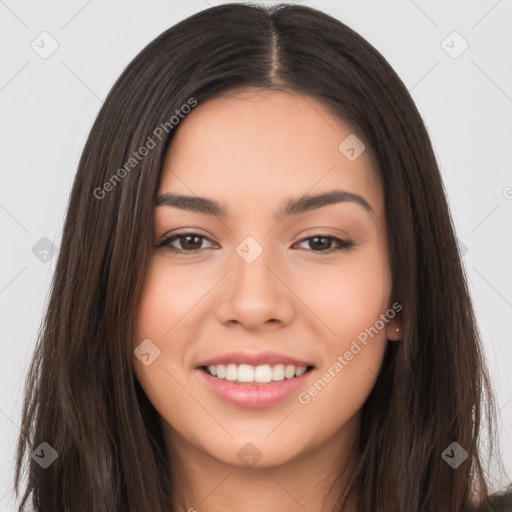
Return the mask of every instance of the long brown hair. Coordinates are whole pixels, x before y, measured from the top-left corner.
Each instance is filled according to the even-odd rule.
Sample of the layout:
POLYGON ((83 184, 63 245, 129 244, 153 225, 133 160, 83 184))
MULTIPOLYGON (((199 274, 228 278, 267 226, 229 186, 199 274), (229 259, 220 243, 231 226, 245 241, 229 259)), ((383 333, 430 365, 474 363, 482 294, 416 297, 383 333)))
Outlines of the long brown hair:
POLYGON ((316 9, 294 5, 263 6, 243 4, 225 4, 201 11, 173 26, 147 45, 131 62, 113 86, 91 130, 80 161, 70 197, 50 299, 28 376, 16 465, 15 488, 18 496, 24 472, 28 477, 21 501, 39 511, 141 511, 164 512, 179 499, 181 485, 167 457, 158 415, 134 377, 132 349, 138 303, 152 247, 154 203, 165 153, 178 127, 169 120, 186 105, 200 104, 229 89, 254 86, 272 90, 290 90, 317 98, 340 117, 359 129, 376 160, 384 190, 393 283, 392 295, 402 306, 403 335, 400 343, 390 343, 376 385, 364 405, 359 443, 360 457, 353 479, 360 491, 358 512, 463 512, 489 493, 479 442, 482 420, 487 417, 488 437, 493 447, 495 407, 482 355, 478 331, 441 176, 425 126, 404 84, 380 53, 349 27, 316 9), (455 441, 468 453, 468 459, 454 470, 441 454, 455 441), (54 462, 44 470, 30 454, 46 441, 58 455, 54 462), (133 156, 144 146, 149 149, 143 158, 133 156))

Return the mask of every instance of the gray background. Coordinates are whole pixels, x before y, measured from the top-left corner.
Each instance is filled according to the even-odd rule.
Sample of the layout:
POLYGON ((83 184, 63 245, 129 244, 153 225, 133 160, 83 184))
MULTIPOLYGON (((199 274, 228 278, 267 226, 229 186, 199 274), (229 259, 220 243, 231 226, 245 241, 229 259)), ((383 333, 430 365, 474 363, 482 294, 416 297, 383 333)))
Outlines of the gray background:
MULTIPOLYGON (((193 13, 221 2, 201 0, 195 1, 26 1, 0 0, 0 136, 1 150, 0 211, 2 254, 0 269, 1 345, 0 368, 0 510, 14 509, 11 494, 14 446, 18 432, 24 376, 33 350, 56 259, 32 248, 38 244, 60 243, 64 213, 81 150, 94 119, 110 87, 134 55, 164 30, 193 13), (55 52, 44 59, 39 53, 50 50, 53 39, 59 44, 55 52)), ((511 0, 433 2, 404 0, 386 1, 296 1, 325 11, 355 29, 384 55, 408 87, 426 123, 436 151, 464 257, 464 262, 501 414, 501 446, 507 474, 502 472, 496 485, 508 484, 512 470, 512 389, 510 371, 512 364, 512 265, 512 175, 511 171, 512 151, 512 35, 512 4, 511 0), (470 47, 460 55, 466 40, 470 47)))

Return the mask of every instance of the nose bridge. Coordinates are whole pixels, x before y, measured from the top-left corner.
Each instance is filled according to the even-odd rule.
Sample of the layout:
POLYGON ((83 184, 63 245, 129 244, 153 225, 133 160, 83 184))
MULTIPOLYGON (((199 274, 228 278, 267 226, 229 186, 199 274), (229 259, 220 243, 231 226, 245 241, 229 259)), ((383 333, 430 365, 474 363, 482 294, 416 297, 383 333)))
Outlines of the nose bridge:
MULTIPOLYGON (((265 252, 268 256, 269 251, 268 242, 268 238, 265 238, 265 241, 259 241, 252 235, 248 235, 239 243, 235 250, 235 251, 243 262, 248 265, 252 265, 257 259, 265 261, 269 258, 266 256, 262 258, 262 256, 265 252), (264 246, 266 244, 266 249, 264 246)), ((258 237, 261 239, 261 235, 258 237)))
MULTIPOLYGON (((235 248, 229 280, 216 308, 218 319, 224 323, 232 321, 245 325, 246 328, 259 326, 270 320, 278 319, 285 322, 289 321, 291 310, 291 306, 285 298, 286 288, 274 274, 279 274, 277 261, 273 256, 275 252, 272 248, 265 246, 271 237, 266 237, 261 242, 253 235, 246 235, 235 248)), ((259 235, 261 241, 264 235, 259 235)))
POLYGON ((236 287, 239 289, 246 285, 259 288, 263 285, 263 289, 273 285, 268 282, 274 278, 268 267, 272 268, 276 263, 273 257, 274 252, 269 242, 269 237, 258 236, 259 240, 254 235, 247 235, 235 248, 235 254, 233 259, 234 271, 234 278, 236 282, 236 287))

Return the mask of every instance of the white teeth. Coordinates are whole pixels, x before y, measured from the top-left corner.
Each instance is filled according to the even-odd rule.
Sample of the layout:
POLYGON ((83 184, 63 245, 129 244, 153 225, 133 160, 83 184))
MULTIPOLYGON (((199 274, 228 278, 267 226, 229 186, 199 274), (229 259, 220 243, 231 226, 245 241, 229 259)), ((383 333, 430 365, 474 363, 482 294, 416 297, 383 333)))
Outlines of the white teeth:
POLYGON ((230 381, 234 381, 237 380, 238 374, 238 369, 237 365, 233 364, 228 364, 226 370, 226 374, 225 379, 230 381))
POLYGON ((295 367, 292 365, 288 365, 285 369, 285 377, 288 379, 290 379, 294 377, 295 373, 295 367))
POLYGON ((255 370, 254 376, 254 380, 255 382, 264 383, 270 382, 272 379, 272 370, 270 365, 263 365, 261 366, 257 366, 255 370))
POLYGON ((241 364, 238 368, 238 378, 239 382, 254 382, 255 371, 254 367, 246 364, 241 364))
POLYGON ((267 364, 258 366, 254 366, 246 364, 238 365, 231 363, 227 365, 211 365, 207 367, 207 371, 210 375, 215 376, 220 379, 231 381, 237 381, 243 383, 266 383, 274 381, 281 381, 285 379, 289 379, 303 375, 307 369, 305 366, 297 367, 290 365, 277 364, 272 366, 267 364))
POLYGON ((284 379, 285 377, 285 368, 283 364, 276 364, 272 369, 272 380, 275 381, 280 381, 284 379))
POLYGON ((300 376, 305 373, 307 368, 305 367, 297 367, 295 371, 295 376, 300 376))
POLYGON ((216 367, 214 365, 213 368, 216 368, 216 374, 217 374, 216 376, 221 379, 225 379, 226 375, 226 369, 225 365, 216 365, 216 367))

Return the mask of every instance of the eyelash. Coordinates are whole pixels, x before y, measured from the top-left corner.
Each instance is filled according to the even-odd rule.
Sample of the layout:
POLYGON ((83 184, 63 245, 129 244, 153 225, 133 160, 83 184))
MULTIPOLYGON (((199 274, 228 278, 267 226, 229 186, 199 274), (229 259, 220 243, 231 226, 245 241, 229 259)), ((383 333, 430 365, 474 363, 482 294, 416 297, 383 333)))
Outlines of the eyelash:
MULTIPOLYGON (((345 240, 330 235, 316 234, 300 240, 296 243, 301 243, 316 238, 322 238, 334 241, 339 246, 323 251, 315 251, 310 248, 310 252, 322 253, 326 253, 330 254, 334 252, 343 251, 351 251, 356 244, 350 240, 345 240)), ((196 254, 204 249, 187 250, 175 248, 169 245, 175 240, 189 236, 195 236, 212 242, 209 238, 194 232, 181 232, 170 237, 164 236, 162 240, 158 243, 157 248, 165 246, 167 247, 165 248, 173 253, 179 253, 196 254)))

